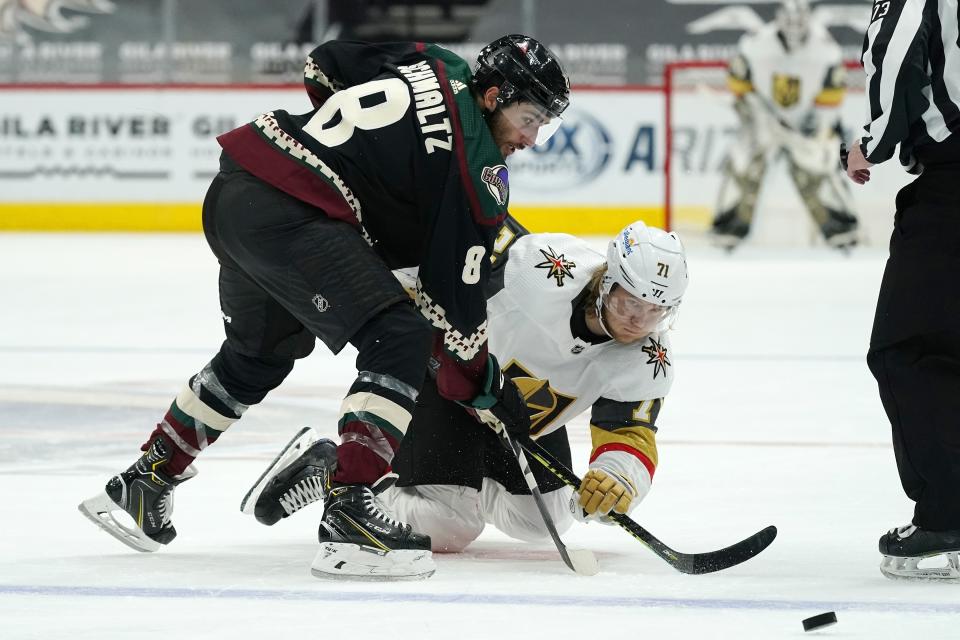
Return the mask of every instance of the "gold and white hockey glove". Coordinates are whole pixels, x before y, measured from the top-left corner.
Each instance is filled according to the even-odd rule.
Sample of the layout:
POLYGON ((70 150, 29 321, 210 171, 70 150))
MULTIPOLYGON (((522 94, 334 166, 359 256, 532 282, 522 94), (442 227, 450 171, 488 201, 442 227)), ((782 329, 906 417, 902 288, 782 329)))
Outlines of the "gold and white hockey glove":
POLYGON ((624 476, 618 473, 597 468, 592 468, 584 475, 578 492, 579 496, 578 503, 587 518, 607 516, 612 511, 622 514, 628 513, 632 502, 637 493, 637 489, 631 481, 624 476))
POLYGON ((649 491, 652 480, 650 473, 640 460, 632 455, 621 452, 605 452, 595 459, 582 479, 580 486, 571 498, 570 505, 574 517, 581 521, 597 520, 605 524, 612 524, 610 513, 628 514, 630 510, 640 503, 649 491))

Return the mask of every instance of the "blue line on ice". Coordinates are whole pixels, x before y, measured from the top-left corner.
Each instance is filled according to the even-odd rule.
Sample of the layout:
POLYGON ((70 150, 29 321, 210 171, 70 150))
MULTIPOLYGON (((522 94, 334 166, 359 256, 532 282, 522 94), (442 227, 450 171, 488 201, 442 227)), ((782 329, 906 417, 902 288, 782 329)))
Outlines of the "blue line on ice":
POLYGON ((255 589, 104 587, 84 586, 25 585, 0 585, 0 595, 52 596, 57 597, 141 597, 146 598, 288 600, 320 600, 344 602, 367 602, 374 600, 386 603, 403 603, 418 602, 442 604, 447 603, 507 606, 572 606, 618 608, 669 608, 755 610, 785 610, 938 613, 960 613, 960 604, 847 601, 790 601, 768 600, 658 598, 638 597, 589 597, 554 595, 490 594, 466 593, 428 593, 313 590, 279 590, 255 589))

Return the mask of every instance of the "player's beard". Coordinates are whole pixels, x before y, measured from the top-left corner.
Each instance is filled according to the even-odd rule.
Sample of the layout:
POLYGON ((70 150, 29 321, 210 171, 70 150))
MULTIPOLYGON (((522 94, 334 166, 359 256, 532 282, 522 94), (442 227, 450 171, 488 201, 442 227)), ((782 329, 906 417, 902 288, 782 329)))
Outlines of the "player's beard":
POLYGON ((521 144, 511 141, 517 137, 517 132, 514 126, 506 117, 499 108, 491 113, 488 113, 486 119, 495 143, 505 158, 521 148, 521 144))

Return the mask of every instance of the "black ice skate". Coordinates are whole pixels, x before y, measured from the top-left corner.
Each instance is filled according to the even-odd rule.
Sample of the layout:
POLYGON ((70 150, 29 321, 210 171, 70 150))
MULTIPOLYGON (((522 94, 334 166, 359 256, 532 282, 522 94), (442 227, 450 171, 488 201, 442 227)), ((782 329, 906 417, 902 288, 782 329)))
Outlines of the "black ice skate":
POLYGON ((310 570, 314 576, 324 578, 342 578, 364 580, 389 580, 425 578, 431 576, 436 569, 432 556, 429 536, 414 532, 409 524, 400 522, 384 513, 373 491, 365 485, 344 485, 331 488, 326 499, 325 510, 318 532, 320 547, 310 570))
POLYGON ((827 244, 844 252, 848 252, 858 243, 859 237, 857 219, 847 212, 827 208, 828 219, 820 228, 827 244))
POLYGON ((739 245, 746 237, 750 230, 750 224, 741 219, 737 214, 739 210, 735 207, 718 214, 713 221, 710 232, 712 243, 716 246, 731 251, 739 245))
POLYGON ((910 524, 891 530, 879 539, 879 550, 884 556, 881 565, 881 572, 887 577, 896 579, 933 580, 960 581, 960 530, 948 531, 929 531, 910 524), (946 558, 946 566, 919 567, 920 562, 927 559, 936 558, 942 556, 946 558))
POLYGON ((241 512, 255 516, 258 521, 266 525, 271 525, 305 507, 324 498, 329 487, 331 477, 336 467, 337 447, 333 441, 319 438, 315 430, 306 426, 299 431, 267 468, 241 502, 241 512))
POLYGON ((82 502, 78 507, 81 512, 105 531, 134 549, 144 552, 152 552, 169 543, 177 536, 176 531, 170 520, 173 509, 173 493, 176 486, 197 474, 196 468, 191 465, 181 474, 175 477, 166 474, 162 470, 171 457, 168 447, 161 438, 157 438, 137 462, 108 482, 103 493, 82 502))

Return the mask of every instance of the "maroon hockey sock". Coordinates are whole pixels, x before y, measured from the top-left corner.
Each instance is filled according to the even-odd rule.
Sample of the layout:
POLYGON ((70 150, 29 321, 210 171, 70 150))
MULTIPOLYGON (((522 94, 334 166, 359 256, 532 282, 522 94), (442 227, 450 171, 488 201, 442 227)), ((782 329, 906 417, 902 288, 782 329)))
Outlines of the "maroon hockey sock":
POLYGON ((163 434, 160 425, 157 426, 146 441, 141 445, 140 450, 147 451, 156 439, 162 439, 171 453, 171 459, 163 466, 162 471, 166 474, 172 477, 180 475, 192 462, 194 458, 177 447, 163 434))
POLYGON ((338 456, 337 469, 332 479, 333 482, 343 484, 372 484, 384 475, 390 464, 387 458, 392 459, 399 447, 402 432, 385 420, 380 419, 375 424, 370 416, 363 417, 357 412, 349 411, 341 418, 338 428, 341 439, 337 452, 338 456))
MULTIPOLYGON (((185 414, 174 410, 176 406, 174 403, 164 417, 163 422, 158 424, 148 439, 140 448, 145 452, 156 438, 163 438, 171 453, 171 458, 164 468, 164 472, 171 476, 179 476, 192 463, 201 450, 201 446, 198 442, 196 429, 187 427, 178 417, 185 414), (176 435, 176 440, 166 431, 171 428, 176 435)), ((219 433, 213 430, 205 430, 206 441, 202 447, 208 446, 217 440, 219 433)))
POLYGON ((371 485, 385 474, 389 467, 388 462, 365 446, 357 442, 346 442, 338 446, 337 452, 338 456, 337 469, 332 479, 333 483, 344 484, 362 484, 371 485))

